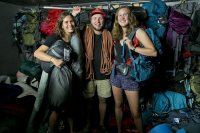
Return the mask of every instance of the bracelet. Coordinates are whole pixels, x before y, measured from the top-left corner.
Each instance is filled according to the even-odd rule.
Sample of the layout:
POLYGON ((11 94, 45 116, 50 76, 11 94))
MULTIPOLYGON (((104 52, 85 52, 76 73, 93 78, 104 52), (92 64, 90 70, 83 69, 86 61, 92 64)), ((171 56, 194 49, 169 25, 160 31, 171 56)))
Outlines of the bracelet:
POLYGON ((53 57, 51 57, 50 60, 51 63, 53 58, 53 57))
POLYGON ((135 51, 136 49, 136 47, 132 47, 134 48, 131 50, 135 51))

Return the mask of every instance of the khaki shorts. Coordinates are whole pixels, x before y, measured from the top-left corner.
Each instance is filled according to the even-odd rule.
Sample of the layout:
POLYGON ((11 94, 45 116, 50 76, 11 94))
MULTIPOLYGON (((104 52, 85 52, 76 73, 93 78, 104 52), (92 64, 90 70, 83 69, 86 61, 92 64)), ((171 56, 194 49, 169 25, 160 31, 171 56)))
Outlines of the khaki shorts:
POLYGON ((104 80, 93 80, 88 82, 86 88, 83 92, 84 97, 86 98, 90 98, 94 96, 97 89, 97 95, 104 98, 107 98, 111 96, 111 87, 110 80, 108 79, 104 80))

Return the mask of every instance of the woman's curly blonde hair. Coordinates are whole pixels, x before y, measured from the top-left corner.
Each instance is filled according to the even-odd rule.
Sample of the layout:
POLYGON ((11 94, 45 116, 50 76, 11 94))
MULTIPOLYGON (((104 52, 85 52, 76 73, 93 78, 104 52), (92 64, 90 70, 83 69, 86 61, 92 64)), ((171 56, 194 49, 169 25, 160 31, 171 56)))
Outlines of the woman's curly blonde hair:
POLYGON ((119 7, 117 10, 115 15, 115 19, 112 31, 113 40, 119 40, 123 38, 123 34, 122 34, 123 32, 121 27, 118 22, 118 16, 119 10, 123 9, 125 9, 123 8, 128 9, 128 17, 129 21, 127 34, 129 34, 133 29, 134 31, 134 29, 138 24, 138 22, 134 14, 132 13, 130 8, 129 7, 121 6, 123 7, 119 7))

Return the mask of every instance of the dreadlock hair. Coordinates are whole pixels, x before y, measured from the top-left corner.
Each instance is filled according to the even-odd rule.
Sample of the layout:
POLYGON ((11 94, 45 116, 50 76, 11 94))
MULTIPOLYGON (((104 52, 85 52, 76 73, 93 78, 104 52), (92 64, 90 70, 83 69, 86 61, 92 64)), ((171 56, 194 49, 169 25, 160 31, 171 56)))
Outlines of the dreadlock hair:
POLYGON ((128 28, 127 34, 129 34, 134 28, 135 27, 138 25, 138 22, 135 16, 132 12, 130 8, 125 6, 122 6, 118 8, 115 15, 115 19, 112 31, 113 40, 119 40, 123 38, 123 36, 122 32, 123 32, 121 27, 118 22, 118 16, 119 10, 123 9, 125 9, 123 8, 128 9, 128 18, 129 22, 128 26, 127 30, 128 28))

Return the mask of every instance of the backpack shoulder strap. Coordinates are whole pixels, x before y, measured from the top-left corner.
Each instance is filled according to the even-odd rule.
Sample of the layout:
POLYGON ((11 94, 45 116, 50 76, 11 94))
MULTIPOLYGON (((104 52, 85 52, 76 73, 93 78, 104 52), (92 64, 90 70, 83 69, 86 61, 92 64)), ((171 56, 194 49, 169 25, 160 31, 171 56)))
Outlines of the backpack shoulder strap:
MULTIPOLYGON (((135 28, 128 36, 129 39, 132 40, 133 40, 134 36, 135 38, 136 31, 140 28, 135 28)), ((130 49, 129 50, 129 54, 132 60, 134 60, 134 56, 133 58, 132 53, 130 49)))
POLYGON ((136 27, 132 32, 131 30, 131 33, 129 33, 128 37, 131 41, 133 39, 135 35, 137 30, 139 29, 137 28, 136 27))

